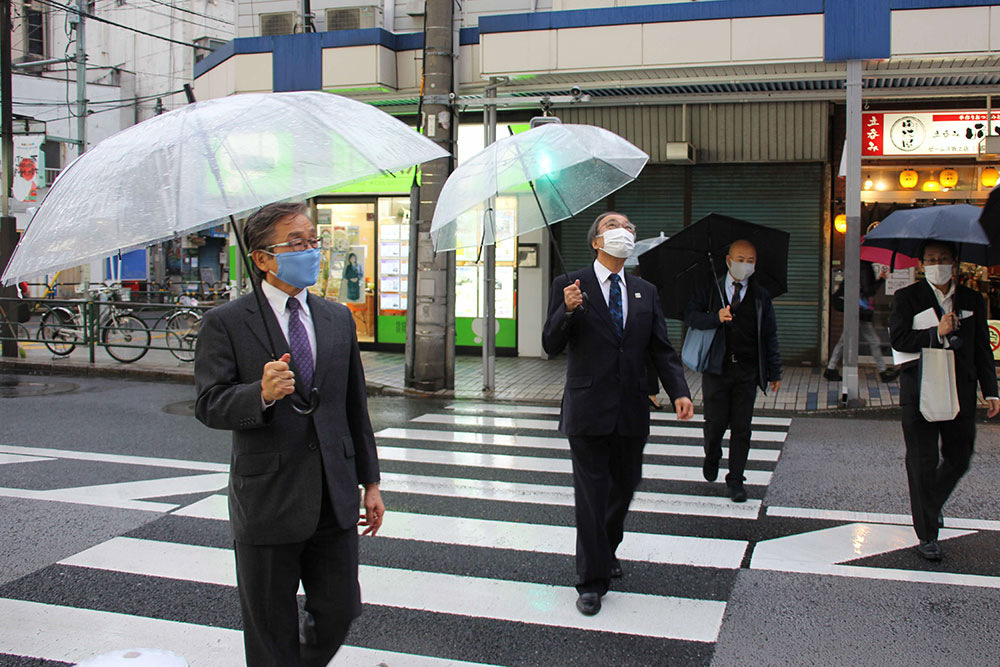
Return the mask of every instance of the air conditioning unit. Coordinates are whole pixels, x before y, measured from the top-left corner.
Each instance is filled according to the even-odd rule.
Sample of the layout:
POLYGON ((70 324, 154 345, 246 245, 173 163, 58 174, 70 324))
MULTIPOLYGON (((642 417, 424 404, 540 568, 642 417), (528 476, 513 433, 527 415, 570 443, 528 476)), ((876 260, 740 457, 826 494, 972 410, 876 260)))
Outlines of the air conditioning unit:
POLYGON ((270 36, 292 34, 295 32, 296 22, 296 12, 282 12, 280 13, 263 13, 259 15, 261 34, 263 36, 270 36))
POLYGON ((684 164, 695 164, 696 148, 689 143, 683 142, 667 142, 665 148, 665 162, 684 164))
POLYGON ((373 28, 382 26, 382 9, 378 6, 358 6, 360 7, 330 8, 326 10, 326 31, 351 30, 373 28))
POLYGON ((426 9, 425 4, 425 0, 407 0, 406 5, 406 13, 410 16, 424 16, 426 9))

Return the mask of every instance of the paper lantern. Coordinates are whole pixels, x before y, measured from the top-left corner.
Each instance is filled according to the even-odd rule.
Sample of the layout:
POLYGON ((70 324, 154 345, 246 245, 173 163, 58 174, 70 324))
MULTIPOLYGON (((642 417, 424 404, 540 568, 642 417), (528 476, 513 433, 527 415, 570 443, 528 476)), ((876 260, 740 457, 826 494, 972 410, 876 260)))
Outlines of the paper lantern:
POLYGON ((943 169, 940 174, 939 181, 942 188, 952 188, 957 185, 959 177, 958 172, 954 169, 943 169))
POLYGON ((835 216, 834 223, 834 227, 837 232, 842 234, 846 233, 847 227, 847 219, 845 214, 840 214, 835 216))
POLYGON ((922 186, 922 190, 928 192, 935 192, 940 191, 941 187, 940 183, 932 178, 924 182, 922 186))
POLYGON ((981 176, 980 178, 982 186, 986 188, 991 188, 995 186, 1000 178, 1000 173, 995 167, 987 167, 981 172, 981 176))
POLYGON ((919 178, 917 171, 910 169, 900 172, 899 179, 900 185, 905 188, 912 188, 916 186, 919 178))

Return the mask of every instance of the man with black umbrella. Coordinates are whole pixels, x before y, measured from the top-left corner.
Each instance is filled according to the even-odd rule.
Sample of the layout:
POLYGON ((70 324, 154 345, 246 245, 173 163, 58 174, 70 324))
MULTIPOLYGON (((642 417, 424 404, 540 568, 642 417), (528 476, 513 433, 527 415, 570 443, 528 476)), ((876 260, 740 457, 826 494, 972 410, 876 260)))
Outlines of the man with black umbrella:
POLYGON ((705 479, 711 482, 717 479, 722 450, 721 442, 726 429, 730 427, 729 470, 726 479, 728 494, 733 502, 746 502, 744 471, 750 447, 752 414, 758 385, 765 392, 768 381, 772 391, 777 392, 781 383, 781 363, 778 347, 776 322, 770 294, 752 278, 757 258, 756 248, 748 240, 737 240, 730 245, 726 261, 728 270, 724 277, 700 286, 688 304, 685 315, 687 326, 701 330, 718 329, 709 351, 709 364, 702 377, 702 385, 705 422, 703 429, 705 455, 703 470, 705 479))

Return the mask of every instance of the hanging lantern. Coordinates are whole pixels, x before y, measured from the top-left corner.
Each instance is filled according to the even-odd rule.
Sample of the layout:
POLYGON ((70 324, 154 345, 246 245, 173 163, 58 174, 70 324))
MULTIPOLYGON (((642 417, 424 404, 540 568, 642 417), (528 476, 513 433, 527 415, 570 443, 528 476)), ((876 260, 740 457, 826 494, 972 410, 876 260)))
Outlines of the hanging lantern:
POLYGON ((834 220, 834 227, 837 232, 842 234, 846 233, 847 227, 847 218, 845 214, 838 214, 834 220))
POLYGON ((981 173, 980 180, 983 187, 988 188, 994 187, 1000 179, 1000 173, 995 167, 986 167, 981 173))
POLYGON ((941 187, 940 183, 934 179, 933 174, 930 179, 924 182, 922 186, 922 190, 926 192, 935 192, 940 191, 941 187))
POLYGON ((957 185, 959 177, 958 172, 954 169, 945 169, 941 171, 939 181, 942 188, 952 188, 957 185))
POLYGON ((919 178, 917 171, 910 169, 900 172, 899 179, 900 185, 905 188, 912 188, 916 186, 919 178))

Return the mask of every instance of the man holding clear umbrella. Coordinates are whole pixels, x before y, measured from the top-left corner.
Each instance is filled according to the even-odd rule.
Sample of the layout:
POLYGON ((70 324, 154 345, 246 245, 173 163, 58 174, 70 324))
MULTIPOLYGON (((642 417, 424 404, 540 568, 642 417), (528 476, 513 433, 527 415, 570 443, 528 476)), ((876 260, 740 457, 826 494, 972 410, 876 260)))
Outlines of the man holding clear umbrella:
POLYGON ((598 215, 587 236, 596 258, 592 266, 556 278, 552 285, 548 315, 543 331, 543 348, 553 356, 568 348, 568 365, 559 428, 569 439, 573 464, 577 542, 576 550, 578 609, 584 616, 598 613, 612 578, 622 577, 623 569, 615 554, 624 534, 624 521, 633 495, 641 480, 642 453, 649 430, 648 391, 644 377, 646 356, 650 356, 681 420, 693 417, 693 406, 678 355, 669 342, 656 288, 644 280, 625 274, 624 264, 634 248, 635 227, 624 215, 611 211, 598 215))

